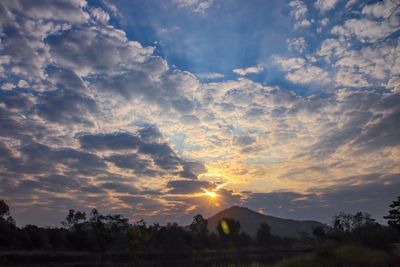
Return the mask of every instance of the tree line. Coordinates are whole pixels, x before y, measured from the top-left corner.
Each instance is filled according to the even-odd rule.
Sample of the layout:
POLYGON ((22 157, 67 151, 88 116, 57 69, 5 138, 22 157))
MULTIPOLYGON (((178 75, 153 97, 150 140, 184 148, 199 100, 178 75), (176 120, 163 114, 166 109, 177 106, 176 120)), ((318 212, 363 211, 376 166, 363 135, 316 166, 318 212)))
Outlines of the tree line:
POLYGON ((383 248, 393 242, 399 241, 400 219, 400 197, 390 205, 389 215, 384 218, 388 220, 389 227, 380 225, 368 214, 359 212, 355 214, 341 213, 333 217, 332 225, 314 228, 312 236, 304 233, 301 238, 282 238, 272 234, 269 225, 265 223, 260 225, 256 237, 252 238, 240 229, 240 222, 230 218, 224 218, 219 222, 215 233, 208 230, 208 221, 201 215, 195 215, 190 226, 182 227, 175 223, 169 223, 164 226, 157 224, 149 225, 143 220, 132 223, 125 217, 117 214, 103 215, 95 208, 88 214, 70 209, 65 219, 61 223, 63 227, 51 227, 45 228, 32 225, 17 227, 8 207, 4 200, 0 200, 0 250, 34 250, 69 251, 85 251, 99 253, 103 256, 108 251, 128 251, 135 257, 142 253, 150 253, 154 251, 162 251, 166 252, 179 251, 230 249, 240 249, 249 247, 276 248, 289 248, 294 246, 322 242, 357 242, 372 247, 383 248))

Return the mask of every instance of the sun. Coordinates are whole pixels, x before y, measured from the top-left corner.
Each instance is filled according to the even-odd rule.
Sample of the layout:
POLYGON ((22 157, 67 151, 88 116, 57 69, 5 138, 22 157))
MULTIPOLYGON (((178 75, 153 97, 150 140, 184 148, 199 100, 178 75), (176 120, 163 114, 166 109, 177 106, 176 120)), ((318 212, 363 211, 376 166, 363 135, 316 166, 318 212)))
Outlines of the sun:
POLYGON ((214 192, 210 191, 206 189, 204 189, 204 191, 205 195, 209 196, 209 197, 214 199, 214 198, 218 197, 218 194, 214 192))

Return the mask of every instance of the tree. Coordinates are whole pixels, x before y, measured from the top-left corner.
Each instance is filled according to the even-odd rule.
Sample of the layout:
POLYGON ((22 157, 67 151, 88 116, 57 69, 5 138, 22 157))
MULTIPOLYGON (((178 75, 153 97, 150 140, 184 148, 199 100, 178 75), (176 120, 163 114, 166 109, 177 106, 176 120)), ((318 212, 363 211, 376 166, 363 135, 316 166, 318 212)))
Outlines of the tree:
POLYGON ((384 215, 384 219, 388 220, 388 224, 393 227, 399 230, 400 230, 400 196, 396 198, 398 199, 394 201, 393 201, 391 205, 388 207, 392 208, 389 210, 389 215, 385 216, 384 215))
POLYGON ((243 238, 240 234, 240 222, 235 220, 231 218, 223 218, 223 219, 219 221, 217 227, 217 231, 220 237, 224 244, 224 246, 231 247, 237 247, 241 246, 240 242, 241 242, 243 238))
POLYGON ((16 227, 14 219, 11 216, 9 207, 4 200, 0 200, 0 249, 9 249, 12 247, 16 240, 16 227))
POLYGON ((61 221, 61 224, 66 227, 68 228, 72 228, 76 227, 80 225, 86 221, 86 216, 85 212, 76 211, 72 209, 70 209, 68 214, 64 221, 61 221))
POLYGON ((224 218, 218 222, 217 229, 218 234, 219 232, 220 237, 224 238, 237 235, 240 231, 240 222, 235 220, 231 218, 224 218))
POLYGON ((262 223, 259 228, 257 232, 256 241, 257 239, 257 244, 264 247, 271 245, 272 237, 269 225, 266 223, 262 223))
POLYGON ((207 225, 208 227, 208 220, 204 219, 202 215, 198 214, 199 215, 194 216, 193 221, 190 226, 191 231, 192 235, 192 244, 195 249, 199 249, 204 248, 207 246, 208 240, 208 230, 207 225))
POLYGON ((205 219, 204 219, 202 215, 198 214, 199 215, 194 216, 193 221, 190 226, 190 227, 193 233, 194 232, 199 233, 203 233, 207 234, 208 232, 207 225, 208 227, 208 221, 205 219))
MULTIPOLYGON (((147 244, 147 243, 151 236, 150 235, 148 227, 147 228, 146 223, 143 219, 139 221, 134 223, 130 229, 129 231, 130 249, 132 258, 135 265, 139 265, 139 257, 140 253, 144 250, 147 244)), ((160 228, 157 228, 157 232, 158 230, 160 228)))
POLYGON ((314 227, 312 232, 313 234, 318 240, 323 241, 325 239, 326 235, 326 234, 325 230, 323 226, 316 226, 318 227, 314 227))
POLYGON ((333 221, 333 229, 338 232, 350 233, 356 229, 363 227, 367 227, 376 224, 374 219, 373 218, 372 219, 370 214, 366 213, 360 212, 355 213, 354 215, 342 212, 334 216, 333 221))
POLYGON ((9 207, 4 200, 0 200, 0 223, 3 224, 11 224, 15 225, 15 223, 14 219, 10 216, 9 207))

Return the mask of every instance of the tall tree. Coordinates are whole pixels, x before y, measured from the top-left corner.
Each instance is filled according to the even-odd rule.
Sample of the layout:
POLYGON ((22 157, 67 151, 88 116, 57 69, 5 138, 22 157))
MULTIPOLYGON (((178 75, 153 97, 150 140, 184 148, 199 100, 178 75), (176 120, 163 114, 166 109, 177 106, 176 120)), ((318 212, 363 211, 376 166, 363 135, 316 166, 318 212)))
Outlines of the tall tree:
POLYGON ((208 222, 206 219, 205 220, 201 214, 197 214, 199 215, 194 216, 193 221, 190 226, 190 227, 193 233, 194 232, 199 233, 203 233, 207 234, 208 230, 207 228, 208 224, 208 222))
POLYGON ((10 249, 13 245, 16 240, 16 227, 14 219, 11 216, 9 207, 4 200, 0 200, 0 249, 10 249))
POLYGON ((4 200, 0 200, 0 223, 3 224, 15 224, 15 222, 13 218, 12 218, 10 214, 9 207, 4 200))
POLYGON ((257 232, 257 237, 256 235, 257 243, 258 245, 266 247, 270 245, 272 240, 272 234, 271 236, 270 226, 266 223, 262 223, 259 228, 257 232))
POLYGON ((388 207, 392 208, 389 211, 389 215, 385 216, 384 215, 384 219, 388 220, 388 224, 400 230, 400 196, 396 199, 398 200, 393 201, 392 204, 388 207))

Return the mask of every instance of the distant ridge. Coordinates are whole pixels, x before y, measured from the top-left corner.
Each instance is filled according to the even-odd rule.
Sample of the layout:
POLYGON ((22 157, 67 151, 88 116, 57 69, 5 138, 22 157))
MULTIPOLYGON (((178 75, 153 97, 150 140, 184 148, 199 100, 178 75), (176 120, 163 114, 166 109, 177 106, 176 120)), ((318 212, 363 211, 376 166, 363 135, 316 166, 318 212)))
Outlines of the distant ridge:
POLYGON ((284 219, 272 216, 267 216, 251 210, 249 208, 236 206, 232 206, 232 207, 221 211, 208 219, 208 228, 210 232, 216 232, 217 223, 224 218, 231 218, 240 222, 241 230, 254 238, 256 235, 261 223, 266 223, 270 226, 272 234, 282 237, 300 237, 301 232, 312 234, 313 228, 324 225, 322 223, 315 221, 301 221, 289 219, 284 219))

